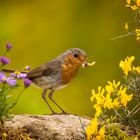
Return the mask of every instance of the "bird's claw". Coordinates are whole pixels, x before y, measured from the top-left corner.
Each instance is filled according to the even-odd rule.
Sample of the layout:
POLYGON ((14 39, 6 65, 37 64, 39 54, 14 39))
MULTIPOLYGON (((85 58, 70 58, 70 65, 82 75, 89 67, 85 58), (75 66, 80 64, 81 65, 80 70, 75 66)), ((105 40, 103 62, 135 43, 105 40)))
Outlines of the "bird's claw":
POLYGON ((59 114, 63 115, 69 115, 70 113, 64 111, 59 114))

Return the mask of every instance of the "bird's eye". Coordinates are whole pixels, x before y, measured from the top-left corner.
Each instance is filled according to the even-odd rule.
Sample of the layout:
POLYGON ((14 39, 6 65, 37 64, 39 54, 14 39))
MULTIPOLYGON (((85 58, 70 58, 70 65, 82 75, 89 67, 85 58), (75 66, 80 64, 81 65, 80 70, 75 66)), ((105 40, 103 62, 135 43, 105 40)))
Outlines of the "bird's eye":
POLYGON ((75 58, 79 56, 78 55, 77 53, 74 53, 74 56, 75 58))

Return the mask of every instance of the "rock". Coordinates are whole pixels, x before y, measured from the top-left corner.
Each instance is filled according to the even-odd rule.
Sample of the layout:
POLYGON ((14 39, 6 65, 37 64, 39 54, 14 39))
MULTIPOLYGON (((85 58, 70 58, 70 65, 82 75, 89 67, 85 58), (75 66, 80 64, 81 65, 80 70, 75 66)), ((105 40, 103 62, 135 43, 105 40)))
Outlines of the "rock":
POLYGON ((83 118, 78 116, 70 115, 15 115, 14 117, 4 122, 4 128, 10 130, 25 129, 28 134, 30 134, 30 137, 37 140, 81 140, 85 139, 85 134, 84 136, 85 131, 84 131, 83 127, 85 127, 89 124, 90 120, 87 118, 83 118))

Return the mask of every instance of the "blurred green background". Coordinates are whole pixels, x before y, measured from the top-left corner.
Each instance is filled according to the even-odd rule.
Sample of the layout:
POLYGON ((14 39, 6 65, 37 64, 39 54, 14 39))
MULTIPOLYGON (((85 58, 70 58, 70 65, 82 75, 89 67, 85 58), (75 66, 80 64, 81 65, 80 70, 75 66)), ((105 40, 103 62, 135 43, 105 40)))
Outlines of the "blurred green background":
MULTIPOLYGON (((7 55, 13 62, 5 68, 18 69, 25 67, 23 66, 29 65, 33 68, 41 64, 50 60, 66 50, 73 47, 78 47, 86 51, 89 57, 89 61, 96 60, 96 66, 84 69, 80 69, 75 79, 71 82, 69 86, 65 88, 55 92, 54 97, 57 102, 68 112, 75 114, 92 116, 93 114, 92 104, 89 99, 91 95, 91 89, 97 89, 98 85, 104 86, 108 80, 112 81, 113 79, 122 80, 122 74, 120 68, 118 67, 119 61, 123 59, 127 56, 135 55, 136 57, 135 63, 140 66, 140 59, 139 55, 140 51, 140 45, 135 38, 131 36, 111 41, 111 38, 121 35, 126 33, 124 27, 126 20, 132 29, 134 29, 134 22, 132 14, 125 6, 125 0, 111 0, 107 1, 95 0, 26 0, 0 0, 0 53, 4 52, 5 45, 8 41, 12 43, 13 47, 12 51, 7 55)), ((23 94, 18 103, 12 112, 16 114, 26 113, 33 114, 40 114, 51 113, 41 97, 42 89, 31 86, 23 94)), ((59 112, 58 108, 52 104, 54 109, 59 112)))

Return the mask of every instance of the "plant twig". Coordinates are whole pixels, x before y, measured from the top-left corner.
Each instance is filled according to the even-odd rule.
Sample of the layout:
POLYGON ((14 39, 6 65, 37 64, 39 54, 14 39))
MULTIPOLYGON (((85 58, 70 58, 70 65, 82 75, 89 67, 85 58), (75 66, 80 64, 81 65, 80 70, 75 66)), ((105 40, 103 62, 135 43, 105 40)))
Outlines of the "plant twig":
POLYGON ((18 95, 16 98, 15 102, 13 102, 13 104, 8 108, 10 109, 14 107, 17 103, 22 93, 24 92, 25 88, 23 88, 23 89, 18 95))
POLYGON ((133 115, 133 113, 140 105, 140 103, 138 103, 131 111, 127 116, 128 118, 132 113, 133 115))
POLYGON ((111 39, 111 40, 115 40, 118 39, 132 35, 136 34, 135 33, 134 30, 133 32, 129 32, 126 34, 122 35, 112 38, 111 39))
POLYGON ((136 110, 134 110, 136 111, 132 113, 131 116, 137 113, 140 109, 140 107, 136 110))
POLYGON ((78 117, 83 130, 83 133, 86 139, 86 132, 81 119, 79 115, 78 117))

